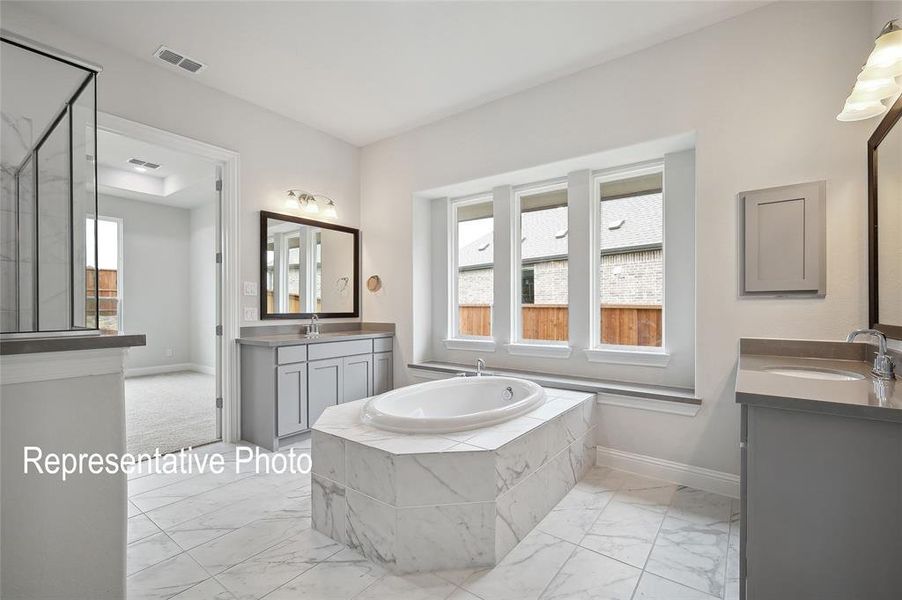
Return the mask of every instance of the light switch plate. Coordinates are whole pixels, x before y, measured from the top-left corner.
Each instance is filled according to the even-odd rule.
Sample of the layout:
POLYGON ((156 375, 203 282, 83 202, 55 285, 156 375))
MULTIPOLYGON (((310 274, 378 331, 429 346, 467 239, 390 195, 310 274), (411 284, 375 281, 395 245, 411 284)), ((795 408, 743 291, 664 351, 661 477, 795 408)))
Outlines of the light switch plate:
POLYGON ((258 295, 258 286, 257 282, 245 281, 243 284, 244 296, 252 296, 254 297, 258 295))
POLYGON ((258 320, 258 311, 256 307, 243 307, 243 313, 244 321, 254 321, 258 320))

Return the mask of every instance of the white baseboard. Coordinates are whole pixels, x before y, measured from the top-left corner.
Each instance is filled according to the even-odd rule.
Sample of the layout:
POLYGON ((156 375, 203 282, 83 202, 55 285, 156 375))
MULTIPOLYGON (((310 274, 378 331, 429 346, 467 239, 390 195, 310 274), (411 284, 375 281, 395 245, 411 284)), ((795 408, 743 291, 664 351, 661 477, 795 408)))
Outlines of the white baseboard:
POLYGON ((654 457, 597 446, 597 465, 610 467, 648 477, 659 479, 738 499, 740 491, 740 477, 736 475, 654 457))
POLYGON ((215 374, 215 368, 191 363, 178 363, 174 364, 147 367, 127 368, 125 371, 125 378, 133 377, 160 374, 183 371, 193 371, 208 374, 215 374))

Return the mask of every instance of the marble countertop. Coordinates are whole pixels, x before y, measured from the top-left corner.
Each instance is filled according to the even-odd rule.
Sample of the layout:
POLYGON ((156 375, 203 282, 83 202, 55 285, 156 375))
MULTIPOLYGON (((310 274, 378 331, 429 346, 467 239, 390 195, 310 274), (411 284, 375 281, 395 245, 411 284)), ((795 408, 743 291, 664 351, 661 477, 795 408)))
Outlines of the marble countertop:
POLYGON ((375 448, 395 455, 455 451, 474 451, 495 450, 548 421, 570 410, 595 395, 591 393, 546 388, 546 403, 527 414, 497 425, 464 431, 429 435, 423 434, 406 434, 387 431, 363 424, 359 418, 366 399, 328 407, 313 427, 313 431, 327 434, 375 448))
POLYGON ((801 342, 787 341, 787 345, 774 344, 769 348, 741 349, 736 380, 736 401, 742 404, 814 412, 860 418, 897 422, 902 422, 902 386, 896 381, 882 381, 872 377, 869 353, 858 350, 868 349, 864 344, 851 344, 811 342, 812 346, 806 348, 801 342), (850 381, 835 381, 803 378, 773 373, 765 369, 779 366, 837 370, 861 374, 863 379, 850 381))
POLYGON ((345 330, 347 331, 327 332, 321 333, 319 337, 309 338, 302 333, 281 333, 265 335, 257 335, 240 337, 236 340, 239 344, 270 347, 275 347, 293 345, 312 344, 337 341, 391 337, 395 334, 391 331, 355 330, 345 330))

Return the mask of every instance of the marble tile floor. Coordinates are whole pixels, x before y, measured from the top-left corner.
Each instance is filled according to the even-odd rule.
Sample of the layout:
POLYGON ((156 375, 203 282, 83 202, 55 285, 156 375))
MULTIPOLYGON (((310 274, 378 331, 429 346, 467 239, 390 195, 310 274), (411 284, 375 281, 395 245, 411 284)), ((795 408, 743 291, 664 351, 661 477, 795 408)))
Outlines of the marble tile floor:
MULTIPOLYGON (((394 576, 347 548, 310 528, 310 476, 291 475, 158 475, 132 476, 129 481, 127 600, 161 599, 194 600, 293 599, 332 600, 687 600, 738 599, 738 501, 728 498, 597 466, 568 493, 533 531, 494 568, 394 576)), ((194 450, 235 456, 234 445, 217 444, 194 450)), ((301 448, 309 446, 309 439, 296 445, 301 448)))

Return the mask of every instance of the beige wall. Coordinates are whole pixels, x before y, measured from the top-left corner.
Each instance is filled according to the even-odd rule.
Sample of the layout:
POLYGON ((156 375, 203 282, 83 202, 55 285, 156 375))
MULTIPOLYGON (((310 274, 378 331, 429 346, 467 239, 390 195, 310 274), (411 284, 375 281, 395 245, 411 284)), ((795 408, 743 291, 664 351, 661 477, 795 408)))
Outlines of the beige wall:
MULTIPOLYGON (((870 5, 853 3, 775 3, 704 30, 497 101, 362 149, 363 274, 379 273, 386 285, 379 295, 363 294, 365 320, 397 322, 396 383, 411 382, 405 365, 415 358, 414 324, 428 328, 430 313, 415 308, 412 272, 416 261, 429 261, 427 249, 413 246, 414 193, 687 132, 696 132, 696 223, 697 323, 695 384, 704 406, 695 418, 606 406, 600 411, 600 445, 737 474, 739 414, 733 395, 737 342, 742 335, 837 339, 866 321, 865 219, 866 195, 864 143, 875 123, 840 124, 834 119, 872 45, 870 5), (828 287, 826 299, 786 300, 739 300, 737 296, 737 230, 736 195, 739 191, 823 179, 828 183, 828 287)), ((429 214, 418 214, 416 227, 429 226, 429 214)))

